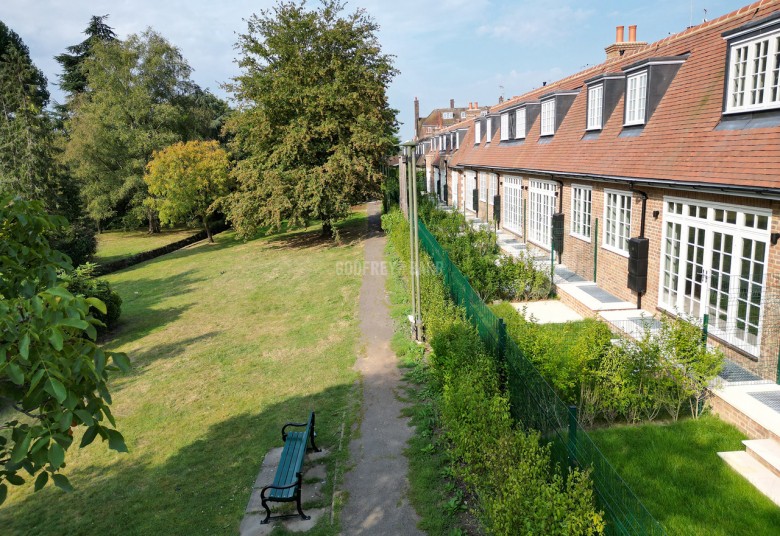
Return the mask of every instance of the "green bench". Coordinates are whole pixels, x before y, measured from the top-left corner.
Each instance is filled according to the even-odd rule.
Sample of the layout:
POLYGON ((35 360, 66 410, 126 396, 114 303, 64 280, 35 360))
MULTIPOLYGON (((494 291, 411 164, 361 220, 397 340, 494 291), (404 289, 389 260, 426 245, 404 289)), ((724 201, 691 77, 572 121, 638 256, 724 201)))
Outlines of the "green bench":
POLYGON ((307 423, 286 423, 282 429, 282 438, 284 442, 284 446, 279 464, 272 484, 261 489, 261 502, 267 513, 266 518, 260 523, 267 524, 271 517, 271 512, 267 502, 296 502, 298 514, 283 515, 275 516, 276 518, 300 516, 304 520, 311 519, 302 512, 301 499, 302 475, 301 471, 303 462, 307 449, 307 443, 311 442, 311 447, 316 453, 321 450, 315 446, 315 413, 311 412, 307 423), (288 427, 304 428, 304 431, 286 432, 288 427))

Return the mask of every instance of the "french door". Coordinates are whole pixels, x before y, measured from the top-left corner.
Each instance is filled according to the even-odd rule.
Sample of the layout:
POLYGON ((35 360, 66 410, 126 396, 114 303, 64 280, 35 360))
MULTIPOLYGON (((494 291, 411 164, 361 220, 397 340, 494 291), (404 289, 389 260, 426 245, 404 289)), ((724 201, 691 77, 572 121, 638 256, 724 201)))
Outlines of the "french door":
POLYGON ((758 209, 731 205, 708 204, 667 197, 665 201, 664 219, 665 223, 661 261, 661 279, 659 305, 669 310, 698 318, 708 315, 710 333, 754 355, 758 355, 761 342, 761 327, 771 212, 758 209))
POLYGON ((503 227, 517 234, 522 235, 522 200, 521 177, 505 176, 503 184, 503 196, 504 200, 503 213, 503 227))

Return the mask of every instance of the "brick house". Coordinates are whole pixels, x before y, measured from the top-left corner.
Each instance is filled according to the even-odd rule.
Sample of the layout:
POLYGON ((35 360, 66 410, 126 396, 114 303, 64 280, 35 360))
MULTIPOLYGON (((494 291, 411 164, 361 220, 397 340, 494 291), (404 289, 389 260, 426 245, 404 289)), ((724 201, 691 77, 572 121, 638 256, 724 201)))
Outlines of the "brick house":
POLYGON ((617 297, 654 313, 708 317, 710 339, 741 365, 764 377, 775 379, 780 341, 780 56, 780 0, 764 0, 651 44, 636 42, 636 28, 631 26, 627 42, 620 27, 603 63, 492 107, 484 114, 455 123, 430 136, 421 135, 419 154, 425 159, 428 190, 467 215, 489 220, 497 216, 501 230, 549 256, 556 227, 563 230, 556 261, 617 297))

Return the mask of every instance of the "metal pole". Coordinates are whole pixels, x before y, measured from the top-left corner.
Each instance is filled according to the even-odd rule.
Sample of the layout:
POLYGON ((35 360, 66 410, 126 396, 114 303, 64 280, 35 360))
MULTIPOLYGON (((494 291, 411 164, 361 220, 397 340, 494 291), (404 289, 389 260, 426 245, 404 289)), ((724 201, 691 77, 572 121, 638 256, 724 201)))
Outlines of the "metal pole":
POLYGON ((571 405, 568 407, 569 419, 568 441, 569 461, 571 467, 576 467, 577 439, 577 406, 571 405))
MULTIPOLYGON (((419 251, 418 203, 417 204, 416 170, 416 162, 413 161, 411 167, 411 173, 413 181, 413 208, 414 252, 415 268, 414 272, 415 282, 415 295, 417 303, 415 321, 415 329, 418 341, 421 337, 420 331, 422 324, 421 319, 420 274, 419 251)), ((414 143, 409 149, 414 152, 414 143)))
POLYGON ((701 340, 702 344, 706 345, 708 334, 708 332, 709 314, 704 314, 703 316, 702 331, 702 336, 701 340))
POLYGON ((411 182, 411 160, 409 156, 410 151, 408 146, 404 146, 403 151, 406 158, 405 174, 405 178, 408 201, 408 216, 409 228, 410 250, 410 261, 409 266, 412 313, 410 319, 412 336, 416 341, 417 337, 417 328, 415 320, 417 317, 417 305, 415 287, 416 281, 414 275, 414 266, 415 268, 414 257, 415 246, 414 237, 414 229, 415 225, 414 220, 412 198, 412 194, 414 187, 411 182))

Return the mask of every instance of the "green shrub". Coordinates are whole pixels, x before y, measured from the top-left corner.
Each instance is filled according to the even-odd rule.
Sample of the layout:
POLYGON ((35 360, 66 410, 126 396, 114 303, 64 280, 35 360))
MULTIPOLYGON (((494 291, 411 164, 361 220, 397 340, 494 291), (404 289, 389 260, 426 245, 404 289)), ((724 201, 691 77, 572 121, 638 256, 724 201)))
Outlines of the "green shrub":
POLYGON ((106 315, 98 311, 93 312, 94 317, 104 324, 104 327, 98 326, 98 331, 103 332, 114 328, 120 318, 122 299, 117 292, 113 291, 108 281, 94 277, 94 272, 97 267, 95 263, 88 263, 78 267, 65 277, 68 290, 75 295, 80 295, 88 298, 93 297, 101 300, 106 306, 106 315))

